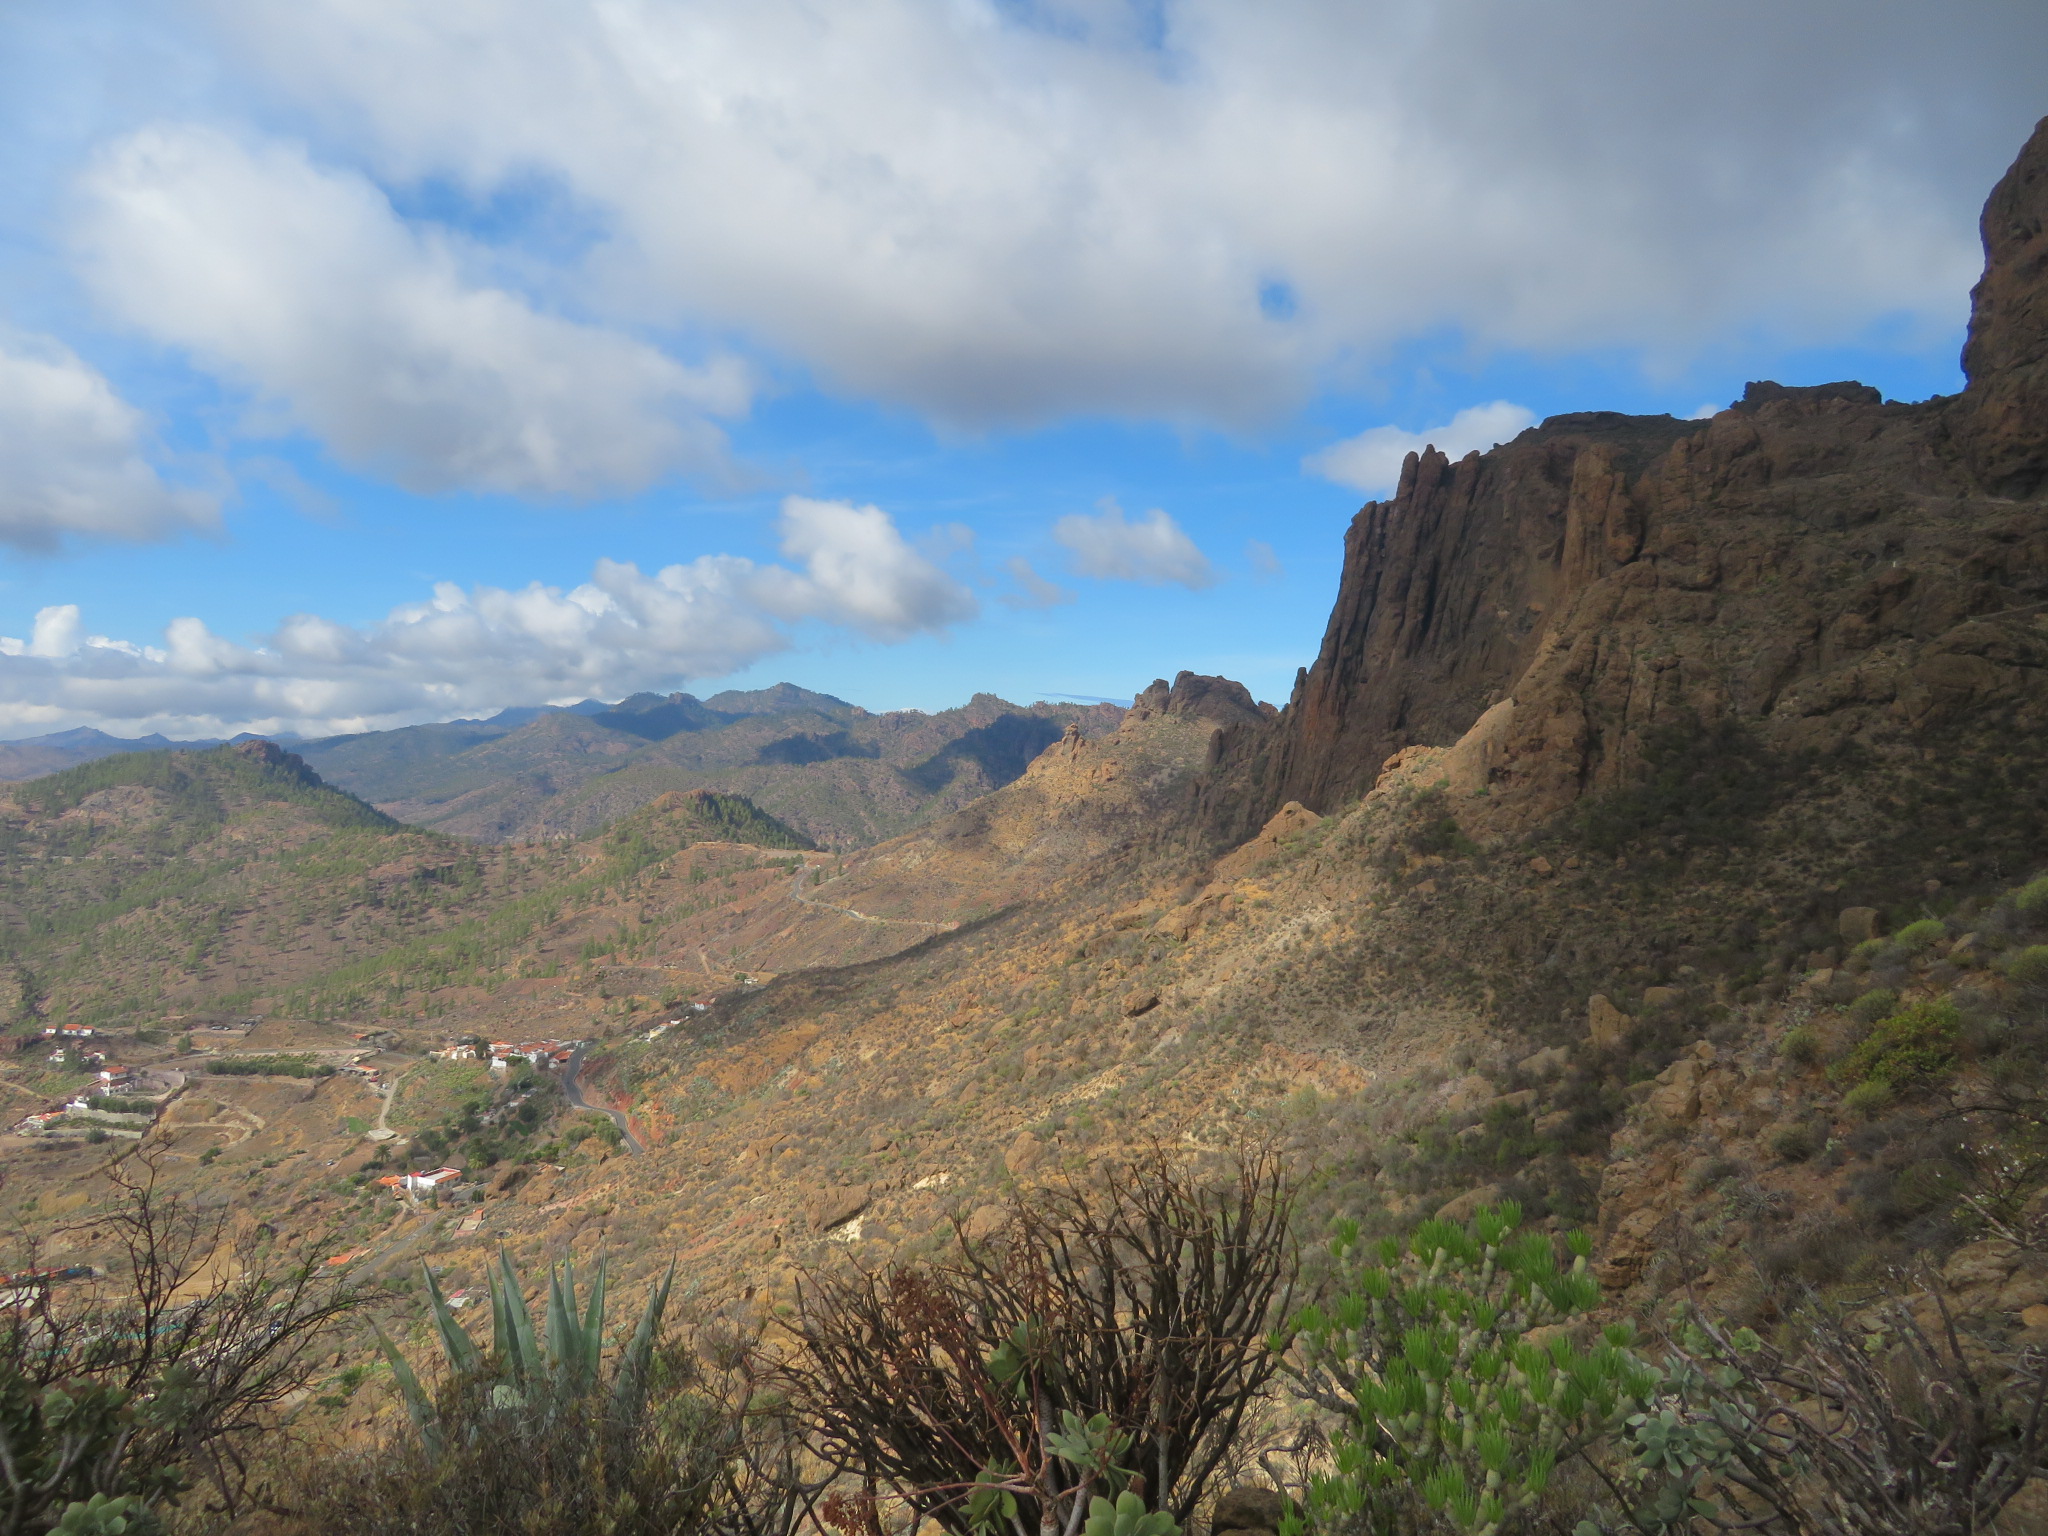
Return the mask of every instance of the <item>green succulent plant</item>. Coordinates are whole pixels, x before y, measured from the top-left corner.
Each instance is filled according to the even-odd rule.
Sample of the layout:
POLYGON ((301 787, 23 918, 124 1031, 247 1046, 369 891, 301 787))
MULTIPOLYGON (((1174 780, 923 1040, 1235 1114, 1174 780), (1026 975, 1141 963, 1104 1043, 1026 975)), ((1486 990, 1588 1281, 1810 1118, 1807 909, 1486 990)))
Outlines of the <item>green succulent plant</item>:
POLYGON ((1634 1333, 1624 1325, 1611 1326, 1588 1348, 1578 1347, 1558 1325, 1592 1310, 1600 1287, 1587 1269, 1590 1241, 1580 1232, 1566 1238, 1571 1266, 1561 1267, 1548 1235, 1517 1232, 1522 1212, 1512 1201, 1479 1210, 1468 1226, 1437 1219, 1422 1224, 1409 1240, 1366 1244, 1354 1223, 1341 1223, 1329 1248, 1338 1274, 1329 1304, 1305 1309, 1275 1344, 1291 1355, 1290 1369, 1315 1401, 1341 1412, 1346 1422, 1332 1437, 1332 1469, 1311 1479, 1305 1509, 1283 1517, 1283 1536, 1294 1536, 1312 1526, 1376 1522, 1420 1502, 1460 1536, 1495 1536, 1524 1526, 1560 1465, 1646 1409, 1660 1374, 1633 1354, 1634 1333))
POLYGON ((56 1525, 52 1529, 53 1536, 146 1536, 159 1530, 160 1526, 141 1498, 133 1495, 110 1496, 96 1492, 87 1500, 73 1502, 66 1506, 56 1525))
POLYGON ((1134 1493, 1126 1491, 1118 1496, 1115 1502, 1099 1497, 1092 1499, 1083 1536, 1179 1536, 1179 1527, 1170 1514, 1164 1511, 1147 1511, 1143 1500, 1134 1493))
MULTIPOLYGON (((543 1325, 537 1329, 509 1256, 501 1252, 497 1270, 489 1278, 493 1338, 487 1355, 454 1316, 432 1272, 422 1264, 432 1320, 450 1371, 459 1377, 490 1381, 492 1407, 511 1411, 538 1399, 552 1412, 587 1398, 599 1385, 607 1294, 606 1263, 600 1258, 587 1301, 579 1306, 573 1260, 551 1269, 543 1325)), ((648 1378, 657 1336, 674 1278, 674 1265, 651 1293, 632 1337, 625 1346, 614 1375, 611 1409, 620 1420, 635 1421, 645 1410, 648 1378)), ((443 1430, 433 1400, 402 1353, 379 1328, 376 1335, 410 1415, 431 1455, 441 1451, 443 1430)))

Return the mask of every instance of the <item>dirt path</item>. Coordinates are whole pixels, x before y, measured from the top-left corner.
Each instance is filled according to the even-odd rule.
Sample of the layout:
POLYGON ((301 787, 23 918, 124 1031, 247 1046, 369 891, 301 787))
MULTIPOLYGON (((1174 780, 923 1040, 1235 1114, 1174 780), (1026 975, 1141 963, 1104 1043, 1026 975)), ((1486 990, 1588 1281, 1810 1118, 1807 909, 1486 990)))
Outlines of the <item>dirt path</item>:
POLYGON ((792 899, 801 904, 836 912, 866 923, 889 925, 912 926, 935 931, 944 931, 953 925, 944 922, 925 920, 883 917, 864 913, 852 908, 832 903, 804 894, 812 868, 805 864, 795 875, 790 894, 792 899))
MULTIPOLYGON (((151 1130, 161 1139, 165 1134, 182 1136, 185 1132, 210 1130, 236 1134, 221 1144, 222 1150, 248 1140, 268 1124, 263 1117, 241 1105, 229 1103, 220 1105, 221 1113, 204 1121, 169 1120, 168 1112, 151 1126, 151 1130)), ((188 1152, 161 1145, 160 1150, 167 1156, 196 1159, 204 1153, 188 1152)))

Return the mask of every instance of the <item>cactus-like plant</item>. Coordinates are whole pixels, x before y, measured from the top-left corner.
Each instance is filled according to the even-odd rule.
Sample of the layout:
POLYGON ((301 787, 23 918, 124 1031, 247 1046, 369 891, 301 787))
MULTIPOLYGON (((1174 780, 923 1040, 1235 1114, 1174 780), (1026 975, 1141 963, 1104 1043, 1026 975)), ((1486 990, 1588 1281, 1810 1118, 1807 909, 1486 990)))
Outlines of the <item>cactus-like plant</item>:
MULTIPOLYGON (((510 1256, 501 1252, 496 1272, 489 1277, 492 1324, 492 1344, 487 1356, 454 1316, 432 1272, 423 1265, 432 1321, 450 1372, 458 1378, 491 1382, 491 1407, 510 1411, 537 1400, 548 1414, 586 1399, 599 1385, 607 1294, 606 1263, 600 1258, 587 1302, 579 1306, 573 1260, 550 1269, 544 1328, 536 1329, 510 1256)), ((622 1352, 612 1381, 611 1408, 614 1415, 630 1422, 643 1413, 654 1346, 674 1278, 674 1265, 650 1294, 636 1330, 622 1352)), ((440 1452, 443 1432, 435 1404, 404 1356, 380 1329, 375 1332, 410 1415, 430 1456, 440 1452)))

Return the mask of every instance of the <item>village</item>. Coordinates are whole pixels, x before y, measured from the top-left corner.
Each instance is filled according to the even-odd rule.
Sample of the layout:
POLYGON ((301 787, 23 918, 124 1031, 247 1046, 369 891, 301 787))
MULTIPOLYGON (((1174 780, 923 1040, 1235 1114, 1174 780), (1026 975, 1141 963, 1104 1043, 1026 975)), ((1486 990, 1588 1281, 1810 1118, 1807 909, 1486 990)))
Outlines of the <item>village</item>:
MULTIPOLYGON (((9 1126, 15 1134, 55 1140, 143 1140, 164 1108, 199 1074, 344 1076, 357 1078, 389 1100, 405 1070, 403 1063, 377 1064, 374 1058, 395 1052, 399 1041, 386 1030, 353 1034, 351 1047, 266 1056, 234 1053, 248 1033, 247 1027, 215 1027, 189 1031, 184 1037, 191 1050, 174 1065, 125 1066, 111 1057, 122 1035, 87 1025, 50 1025, 25 1042, 25 1050, 48 1048, 47 1065, 67 1072, 90 1074, 86 1083, 9 1126)), ((485 1061, 493 1074, 506 1075, 517 1065, 549 1073, 566 1073, 587 1041, 580 1039, 485 1040, 479 1036, 447 1041, 424 1054, 429 1061, 485 1061)), ((440 1166, 390 1174, 376 1181, 396 1197, 414 1203, 444 1204, 478 1196, 480 1187, 463 1183, 462 1167, 440 1166)), ((370 1130, 367 1139, 403 1144, 391 1130, 370 1130)))

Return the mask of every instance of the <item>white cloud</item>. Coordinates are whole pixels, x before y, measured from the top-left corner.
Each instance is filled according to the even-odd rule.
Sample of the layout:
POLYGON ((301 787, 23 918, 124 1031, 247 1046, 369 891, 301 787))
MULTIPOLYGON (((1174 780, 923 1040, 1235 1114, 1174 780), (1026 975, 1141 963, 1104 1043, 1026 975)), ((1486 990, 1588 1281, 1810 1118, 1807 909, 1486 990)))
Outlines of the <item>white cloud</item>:
POLYGON ((1376 427, 1325 448, 1303 459, 1304 469, 1339 484, 1375 495, 1390 494, 1397 484, 1406 457, 1432 445, 1455 461, 1473 450, 1484 451, 1509 440, 1537 422, 1533 412, 1504 400, 1460 410, 1447 424, 1412 433, 1394 426, 1376 427))
POLYGON ((438 584, 428 600, 395 608, 380 622, 357 628, 311 614, 292 615, 258 645, 217 636, 197 617, 173 620, 159 645, 145 647, 86 633, 77 604, 42 609, 29 639, 0 638, 0 733, 17 736, 88 723, 125 735, 156 730, 185 737, 286 730, 312 734, 371 729, 540 700, 565 702, 726 675, 791 645, 790 624, 813 620, 877 640, 898 641, 972 618, 976 603, 964 587, 910 546, 881 509, 790 497, 783 507, 782 546, 794 567, 713 554, 648 573, 629 563, 600 559, 587 582, 567 590, 535 583, 519 590, 438 584))
POLYGON ((1179 584, 1195 590, 1215 584, 1216 577, 1209 561, 1174 520, 1161 509, 1153 509, 1136 521, 1128 520, 1114 500, 1104 499, 1097 515, 1070 514, 1057 520, 1052 537, 1068 549, 1075 573, 1088 577, 1135 581, 1150 585, 1179 584))
POLYGON ((211 491, 166 483, 146 454, 149 436, 141 413, 120 397, 104 377, 65 347, 47 338, 0 336, 0 542, 27 550, 53 550, 68 538, 147 540, 215 526, 220 498, 211 491))
POLYGON ((1003 594, 1000 599, 1005 605, 1015 609, 1046 609, 1075 602, 1075 595, 1072 591, 1042 577, 1026 558, 1014 555, 1004 563, 1017 588, 1016 592, 1003 594))
POLYGON ((784 500, 781 546, 784 554, 805 564, 802 576, 773 572, 768 602, 789 617, 814 617, 846 626, 876 639, 897 640, 922 630, 936 629, 974 617, 978 609, 972 594, 904 540, 891 519, 878 508, 792 496, 784 500))
POLYGON ((1246 558, 1252 569, 1255 579, 1262 582, 1278 579, 1284 575, 1284 567, 1272 545, 1265 540, 1249 539, 1246 545, 1246 558))
POLYGON ((1641 347, 1667 360, 1738 331, 1808 341, 1857 337, 1878 316, 1902 316, 1929 336, 1952 330, 1979 262, 1975 208, 2032 123, 2048 58, 2048 9, 1974 0, 1952 7, 1901 0, 1644 8, 1637 0, 1387 0, 1367 7, 1314 0, 1200 0, 1051 7, 899 0, 440 0, 211 0, 223 45, 252 61, 295 114, 394 186, 439 177, 487 201, 497 189, 545 180, 602 226, 570 277, 593 300, 658 322, 729 327, 804 365, 835 388, 974 424, 1087 411, 1242 423, 1418 336, 1458 332, 1482 347, 1641 347))
POLYGON ((460 243, 403 224, 379 189, 358 174, 317 167, 300 148, 273 142, 252 147, 211 129, 166 125, 131 134, 108 147, 83 180, 76 234, 85 270, 111 312, 253 393, 282 417, 317 434, 341 461, 422 491, 464 488, 550 496, 635 492, 678 467, 715 471, 724 463, 724 437, 707 417, 743 413, 750 397, 746 370, 729 357, 693 369, 626 335, 541 312, 522 296, 472 275, 460 243))

